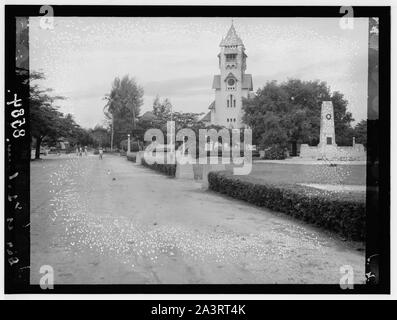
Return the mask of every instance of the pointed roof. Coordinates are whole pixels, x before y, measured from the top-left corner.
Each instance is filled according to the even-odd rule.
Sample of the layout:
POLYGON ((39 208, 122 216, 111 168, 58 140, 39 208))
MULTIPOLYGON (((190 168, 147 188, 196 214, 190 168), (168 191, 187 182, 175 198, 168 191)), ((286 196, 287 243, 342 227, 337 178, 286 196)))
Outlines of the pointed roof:
POLYGON ((221 80, 220 75, 215 75, 213 79, 212 89, 221 89, 221 80))
POLYGON ((236 46, 240 45, 243 46, 243 43, 241 39, 237 34, 233 24, 233 21, 232 24, 225 38, 223 38, 220 44, 220 46, 236 46))
POLYGON ((203 117, 202 117, 201 121, 206 122, 210 122, 211 120, 211 111, 210 111, 203 117))
POLYGON ((234 78, 237 82, 237 79, 235 75, 231 72, 229 72, 229 74, 225 77, 224 81, 226 81, 230 78, 234 78))
POLYGON ((140 120, 149 121, 151 121, 157 118, 155 114, 153 112, 149 111, 145 112, 140 118, 140 120))

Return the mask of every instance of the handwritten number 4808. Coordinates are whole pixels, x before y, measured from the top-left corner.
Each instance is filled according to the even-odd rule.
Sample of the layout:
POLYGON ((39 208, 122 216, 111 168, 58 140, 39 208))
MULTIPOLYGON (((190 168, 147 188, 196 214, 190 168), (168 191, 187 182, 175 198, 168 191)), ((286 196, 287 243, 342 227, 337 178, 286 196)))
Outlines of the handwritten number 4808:
MULTIPOLYGON (((19 118, 12 122, 11 125, 12 128, 16 130, 13 131, 13 135, 16 139, 22 136, 25 136, 25 130, 23 129, 17 129, 24 124, 25 124, 25 118, 19 118)), ((15 98, 11 101, 7 101, 7 105, 13 105, 15 108, 22 107, 22 103, 21 105, 22 99, 17 99, 17 95, 15 92, 14 97, 15 98)), ((23 116, 24 114, 24 109, 22 108, 20 109, 16 109, 12 111, 11 110, 11 115, 13 118, 17 118, 23 116)), ((10 92, 10 90, 7 91, 10 92)))

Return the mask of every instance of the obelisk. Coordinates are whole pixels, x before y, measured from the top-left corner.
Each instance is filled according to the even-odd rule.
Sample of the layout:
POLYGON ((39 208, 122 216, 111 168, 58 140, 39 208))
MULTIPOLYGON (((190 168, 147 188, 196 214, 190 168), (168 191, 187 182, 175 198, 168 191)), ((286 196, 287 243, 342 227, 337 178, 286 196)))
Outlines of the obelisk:
POLYGON ((319 148, 324 149, 328 146, 336 146, 335 133, 334 117, 334 113, 332 101, 322 101, 321 112, 320 135, 319 148))

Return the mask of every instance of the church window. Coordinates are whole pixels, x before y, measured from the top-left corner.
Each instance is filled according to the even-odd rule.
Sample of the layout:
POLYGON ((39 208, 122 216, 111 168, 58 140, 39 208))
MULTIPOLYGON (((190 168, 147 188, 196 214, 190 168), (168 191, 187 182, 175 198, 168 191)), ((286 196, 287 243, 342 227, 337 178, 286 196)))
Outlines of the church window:
POLYGON ((233 121, 236 122, 236 118, 234 118, 233 121))
POLYGON ((235 80, 233 78, 229 78, 231 79, 228 79, 228 84, 229 86, 233 86, 235 84, 235 80))
POLYGON ((332 137, 327 137, 327 144, 330 145, 332 144, 332 137))
POLYGON ((227 106, 229 109, 229 100, 227 100, 227 106))
POLYGON ((236 107, 236 100, 235 99, 233 100, 234 108, 236 107))

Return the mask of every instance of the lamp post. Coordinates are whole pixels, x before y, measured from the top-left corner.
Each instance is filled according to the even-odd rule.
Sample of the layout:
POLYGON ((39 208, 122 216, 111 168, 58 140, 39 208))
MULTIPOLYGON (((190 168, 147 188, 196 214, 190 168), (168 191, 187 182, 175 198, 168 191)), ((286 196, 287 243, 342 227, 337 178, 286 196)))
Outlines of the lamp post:
POLYGON ((128 140, 127 149, 127 153, 130 153, 130 134, 128 134, 128 140))
POLYGON ((114 130, 114 117, 112 113, 112 122, 111 129, 112 127, 111 132, 111 152, 113 152, 113 146, 114 130))

